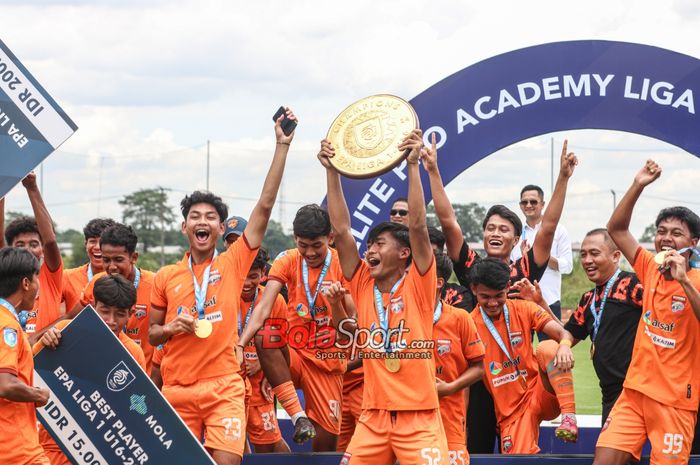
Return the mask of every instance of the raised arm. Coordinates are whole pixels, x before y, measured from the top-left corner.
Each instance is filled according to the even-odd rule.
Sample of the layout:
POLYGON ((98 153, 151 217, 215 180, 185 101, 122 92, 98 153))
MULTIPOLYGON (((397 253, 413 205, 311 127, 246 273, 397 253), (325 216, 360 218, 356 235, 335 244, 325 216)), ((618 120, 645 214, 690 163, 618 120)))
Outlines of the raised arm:
MULTIPOLYGON (((264 182, 263 188, 259 199, 252 212, 244 232, 248 245, 252 248, 256 248, 260 246, 264 237, 272 210, 274 206, 281 182, 288 152, 295 133, 293 132, 287 137, 283 131, 281 125, 284 115, 281 115, 275 123, 276 146, 272 162, 264 182)), ((285 114, 292 120, 298 120, 288 107, 285 114)))
POLYGON ((532 246, 535 263, 539 266, 543 266, 548 264, 555 233, 563 210, 569 178, 571 177, 578 162, 574 153, 567 152, 568 142, 566 139, 563 144, 560 160, 560 170, 551 199, 544 213, 541 227, 532 246))
POLYGON ((431 147, 424 150, 422 156, 423 165, 428 174, 435 210, 445 238, 448 256, 454 261, 458 260, 464 240, 464 236, 455 214, 454 210, 446 193, 438 167, 437 158, 436 135, 432 133, 431 147))
POLYGON ((349 280, 357 269, 360 259, 355 241, 352 235, 350 215, 343 193, 339 174, 328 160, 335 156, 335 150, 329 140, 323 139, 321 143, 321 149, 318 155, 319 160, 326 170, 327 182, 327 201, 328 211, 334 232, 335 243, 344 277, 349 280))
POLYGON ((21 181, 26 190, 30 201, 37 224, 42 243, 44 258, 46 265, 51 272, 57 271, 61 264, 62 260, 51 218, 45 205, 43 199, 36 182, 36 176, 34 172, 31 172, 21 181))
POLYGON ((422 130, 414 129, 402 142, 399 146, 399 150, 410 150, 407 159, 408 183, 408 206, 411 213, 409 217, 409 237, 412 259, 416 267, 421 274, 426 272, 434 260, 432 247, 430 241, 427 228, 425 200, 421 181, 419 164, 423 147, 422 130))
POLYGON ((629 226, 634 207, 642 192, 645 187, 657 179, 658 179, 662 172, 661 167, 655 162, 650 159, 646 161, 645 165, 636 175, 632 184, 616 207, 607 225, 609 235, 630 263, 633 263, 636 252, 639 247, 639 243, 629 230, 629 226))
POLYGON ((239 339, 238 345, 242 348, 246 346, 270 316, 276 299, 283 287, 283 283, 274 279, 270 279, 267 283, 258 303, 255 307, 248 322, 239 339))

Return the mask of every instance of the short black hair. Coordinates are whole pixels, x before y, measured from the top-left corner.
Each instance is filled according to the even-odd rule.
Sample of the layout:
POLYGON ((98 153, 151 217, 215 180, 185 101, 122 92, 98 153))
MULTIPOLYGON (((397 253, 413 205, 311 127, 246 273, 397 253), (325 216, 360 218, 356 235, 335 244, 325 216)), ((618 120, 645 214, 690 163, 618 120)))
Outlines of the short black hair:
POLYGON ((609 234, 608 230, 605 228, 595 228, 595 229, 588 231, 584 237, 584 238, 595 235, 599 235, 603 236, 603 240, 606 245, 610 250, 610 251, 614 251, 619 250, 618 246, 614 242, 609 234))
POLYGON ((83 229, 83 232, 86 242, 92 238, 99 238, 104 230, 111 226, 115 224, 114 220, 110 218, 94 218, 89 221, 83 229))
POLYGON ((396 203, 397 202, 403 202, 408 204, 408 199, 405 197, 399 197, 393 201, 392 205, 396 203))
POLYGON ((521 198, 523 194, 523 193, 527 191, 537 191, 538 194, 541 200, 545 199, 544 198, 544 192, 542 188, 536 185, 530 184, 525 186, 521 189, 520 196, 521 198))
POLYGON ((100 244, 103 245, 120 246, 124 247, 129 254, 133 254, 135 252, 138 239, 132 227, 120 223, 116 223, 103 231, 100 237, 100 244))
POLYGON ((262 269, 263 273, 269 261, 269 255, 266 249, 262 247, 260 247, 254 260, 250 267, 250 271, 257 269, 262 269))
POLYGON ((219 196, 207 191, 194 191, 193 193, 184 197, 181 202, 180 206, 183 217, 186 219, 192 206, 201 203, 212 205, 216 210, 222 224, 228 217, 228 207, 219 196))
POLYGON ((675 206, 673 207, 665 208, 660 211, 656 219, 655 225, 658 229, 659 224, 666 219, 673 218, 677 219, 686 224, 689 229, 692 238, 700 238, 700 217, 691 210, 682 206, 675 206))
POLYGON ((368 235, 367 242, 368 245, 376 241, 379 235, 385 232, 389 232, 391 235, 401 246, 410 248, 409 231, 407 226, 401 223, 381 222, 370 230, 368 235))
POLYGON ((28 233, 35 233, 39 236, 40 240, 43 244, 35 218, 27 216, 22 216, 13 220, 5 229, 5 235, 6 243, 11 246, 15 238, 21 234, 28 233))
POLYGON ((33 276, 38 275, 40 267, 39 262, 33 254, 24 248, 5 247, 0 250, 0 297, 4 298, 8 297, 17 291, 23 278, 27 278, 31 280, 33 276))
POLYGON ((470 282, 475 285, 482 284, 491 289, 496 290, 501 290, 507 288, 510 282, 510 270, 509 266, 499 259, 493 258, 486 258, 477 262, 472 268, 470 272, 470 282))
POLYGON ((447 254, 442 253, 438 253, 435 255, 436 265, 436 270, 437 278, 443 278, 446 283, 452 275, 453 271, 453 265, 451 260, 447 254))
POLYGON ((96 303, 98 302, 108 306, 113 306, 122 309, 130 309, 136 304, 137 292, 134 284, 119 274, 112 275, 108 274, 97 279, 94 285, 93 294, 96 303))
POLYGON ((438 227, 428 226, 428 232, 430 243, 436 245, 439 251, 443 251, 445 244, 445 237, 443 233, 438 227))
POLYGON ((497 215, 502 217, 512 223, 514 227, 516 236, 521 236, 522 232, 522 223, 517 214, 503 205, 492 205, 487 212, 482 224, 482 228, 484 231, 491 216, 497 215))
POLYGON ((329 236, 331 232, 331 224, 328 212, 316 204, 310 204, 302 207, 298 210, 293 221, 293 234, 298 237, 312 239, 323 236, 329 236))

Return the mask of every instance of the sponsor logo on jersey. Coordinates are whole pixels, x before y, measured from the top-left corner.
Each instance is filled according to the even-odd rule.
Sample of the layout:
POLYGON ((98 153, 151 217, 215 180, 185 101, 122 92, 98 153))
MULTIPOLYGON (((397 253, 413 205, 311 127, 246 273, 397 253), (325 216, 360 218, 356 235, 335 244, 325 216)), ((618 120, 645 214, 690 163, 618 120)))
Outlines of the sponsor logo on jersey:
POLYGON ((514 349, 522 345, 523 341, 522 333, 520 332, 513 332, 511 335, 511 345, 514 349))
POLYGON ((492 361, 489 365, 489 369, 492 375, 499 375, 503 368, 501 364, 497 362, 492 361))
MULTIPOLYGON (((508 374, 492 379, 492 383, 494 387, 498 387, 518 380, 518 372, 513 372, 508 374)), ((520 375, 526 377, 527 375, 527 370, 519 370, 520 375)))
POLYGON ((3 339, 6 345, 13 348, 17 345, 18 339, 18 333, 16 329, 12 328, 4 328, 3 333, 3 339))
POLYGON ((404 305, 403 296, 399 296, 392 298, 390 301, 390 305, 392 313, 399 313, 403 311, 404 307, 404 305))
POLYGON ((676 339, 668 338, 657 335, 649 331, 648 327, 645 327, 645 334, 649 336, 653 344, 663 348, 674 349, 676 348, 676 339))
POLYGON ((646 325, 656 328, 669 333, 673 332, 675 327, 675 323, 664 323, 658 320, 651 318, 651 311, 646 311, 643 316, 643 320, 646 325))

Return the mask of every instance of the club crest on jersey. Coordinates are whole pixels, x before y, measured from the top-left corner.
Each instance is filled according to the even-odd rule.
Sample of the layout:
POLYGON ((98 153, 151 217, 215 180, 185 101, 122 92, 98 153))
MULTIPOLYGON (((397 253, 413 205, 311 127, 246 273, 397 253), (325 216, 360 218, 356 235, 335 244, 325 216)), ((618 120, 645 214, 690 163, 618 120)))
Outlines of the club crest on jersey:
POLYGON ((510 340, 512 348, 516 348, 522 345, 523 341, 522 333, 520 332, 513 332, 511 335, 511 340, 510 340))
POLYGON ((219 270, 211 270, 209 279, 208 283, 211 285, 216 285, 217 282, 220 281, 221 277, 219 270))
POLYGON ((399 313, 403 311, 404 307, 404 305, 403 296, 398 296, 390 299, 390 305, 392 313, 399 313))
POLYGON ((685 306, 686 298, 682 296, 678 296, 674 295, 673 297, 672 295, 672 302, 671 309, 673 313, 677 313, 682 312, 685 308, 685 306))
POLYGON ((511 436, 510 435, 502 438, 502 445, 503 451, 504 453, 508 453, 512 450, 513 446, 513 444, 511 436))
POLYGON ((3 333, 3 339, 6 345, 13 348, 17 345, 18 339, 18 333, 16 329, 12 328, 4 328, 3 333))
POLYGON ((439 356, 443 356, 451 351, 451 340, 439 339, 437 341, 437 352, 439 356))
POLYGON ((135 305, 134 306, 134 315, 135 315, 137 319, 143 319, 146 315, 147 305, 141 304, 137 304, 135 305))

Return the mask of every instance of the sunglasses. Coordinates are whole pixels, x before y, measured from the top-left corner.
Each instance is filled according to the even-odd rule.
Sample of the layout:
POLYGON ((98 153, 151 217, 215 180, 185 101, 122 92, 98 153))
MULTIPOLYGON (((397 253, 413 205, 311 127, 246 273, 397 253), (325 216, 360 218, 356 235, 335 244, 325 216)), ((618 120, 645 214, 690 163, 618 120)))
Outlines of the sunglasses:
POLYGON ((539 201, 537 200, 522 200, 518 203, 522 206, 528 206, 526 205, 534 206, 538 205, 539 201))
POLYGON ((390 215, 393 216, 399 216, 404 217, 408 215, 408 210, 402 209, 391 209, 390 211, 390 215))

